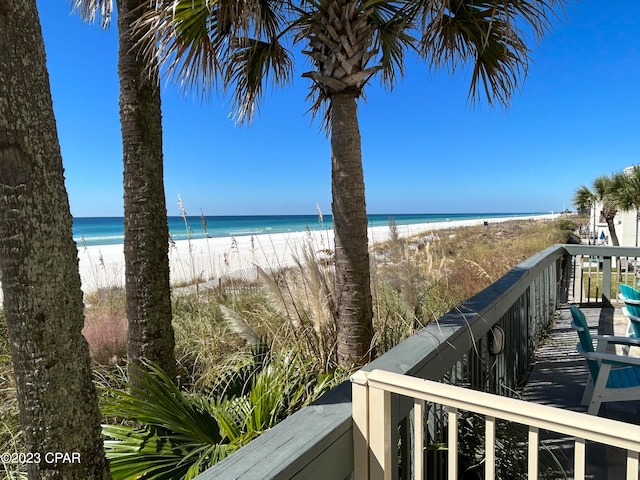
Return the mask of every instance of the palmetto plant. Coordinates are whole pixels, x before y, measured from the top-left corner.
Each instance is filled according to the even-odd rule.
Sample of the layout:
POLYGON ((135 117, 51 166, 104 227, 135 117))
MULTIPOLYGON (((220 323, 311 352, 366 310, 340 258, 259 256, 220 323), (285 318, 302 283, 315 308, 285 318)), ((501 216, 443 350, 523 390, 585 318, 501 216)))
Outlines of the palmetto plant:
POLYGON ((104 425, 105 447, 110 464, 111 474, 114 479, 149 478, 192 478, 201 468, 209 466, 235 449, 228 439, 224 439, 212 409, 202 398, 185 394, 178 389, 164 372, 156 367, 149 366, 151 374, 140 369, 132 370, 137 377, 135 384, 121 390, 110 390, 108 400, 102 410, 105 415, 118 418, 134 424, 104 425))
POLYGON ((162 64, 167 74, 183 85, 205 93, 217 86, 232 93, 234 113, 239 121, 251 120, 267 84, 284 85, 292 78, 294 70, 294 47, 302 45, 302 53, 310 59, 312 68, 302 75, 311 80, 309 97, 313 113, 322 113, 331 139, 332 183, 332 209, 335 234, 336 298, 338 355, 341 366, 360 364, 371 358, 372 312, 364 181, 357 103, 371 79, 379 75, 386 86, 391 87, 403 72, 405 52, 412 50, 435 68, 444 67, 454 72, 467 63, 472 63, 470 96, 506 105, 527 69, 530 51, 524 40, 524 27, 538 38, 548 31, 553 8, 564 0, 287 0, 156 0, 138 25, 144 33, 149 58, 162 64))
POLYGON ((156 366, 150 365, 135 370, 136 381, 118 388, 107 389, 102 412, 115 421, 103 426, 103 434, 107 437, 105 448, 113 480, 136 479, 190 479, 230 454, 283 419, 295 410, 315 399, 329 387, 331 381, 328 377, 309 375, 296 355, 273 358, 261 350, 256 352, 256 363, 247 365, 233 373, 206 395, 185 392, 178 388, 166 374, 156 366))

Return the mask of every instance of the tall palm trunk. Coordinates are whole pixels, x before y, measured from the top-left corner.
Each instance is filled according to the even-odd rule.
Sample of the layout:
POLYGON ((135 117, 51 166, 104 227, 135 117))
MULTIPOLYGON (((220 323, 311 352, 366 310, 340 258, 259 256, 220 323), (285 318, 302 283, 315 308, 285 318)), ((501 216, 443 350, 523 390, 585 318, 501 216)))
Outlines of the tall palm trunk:
POLYGON ((124 209, 126 289, 126 306, 128 321, 127 354, 131 369, 143 359, 155 363, 167 373, 170 378, 175 378, 176 370, 174 335, 171 323, 171 310, 168 255, 168 230, 163 178, 162 130, 159 82, 156 78, 149 78, 130 25, 142 13, 140 7, 146 0, 117 0, 119 41, 120 115, 122 132, 124 167, 124 209))
POLYGON ((371 296, 366 209, 360 133, 357 114, 356 93, 348 91, 332 94, 330 119, 331 125, 332 189, 332 210, 335 238, 337 330, 337 351, 340 364, 344 366, 361 365, 368 362, 372 355, 371 343, 373 334, 372 321, 372 300, 371 296))
POLYGON ((109 475, 102 444, 97 396, 92 380, 88 345, 81 333, 84 321, 82 293, 78 268, 77 249, 72 236, 72 221, 64 182, 62 162, 45 62, 45 53, 35 0, 5 0, 0 3, 0 139, 0 264, 5 312, 25 446, 25 456, 29 478, 108 479, 109 475), (53 463, 47 453, 73 453, 74 463, 53 463))

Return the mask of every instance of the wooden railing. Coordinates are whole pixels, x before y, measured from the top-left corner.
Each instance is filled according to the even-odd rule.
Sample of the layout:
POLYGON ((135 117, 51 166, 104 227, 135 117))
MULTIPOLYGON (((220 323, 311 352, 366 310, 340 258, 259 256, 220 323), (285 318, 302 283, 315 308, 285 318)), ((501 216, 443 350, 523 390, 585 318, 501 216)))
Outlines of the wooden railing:
MULTIPOLYGON (((640 249, 570 245, 555 245, 527 259, 487 288, 364 367, 363 372, 378 370, 461 386, 469 389, 511 396, 521 383, 540 339, 555 314, 557 306, 568 301, 609 302, 612 298, 610 291, 618 259, 628 258, 627 266, 640 257, 640 249), (590 272, 596 294, 589 297, 582 286, 584 258, 592 257, 599 270, 590 272), (498 355, 491 354, 493 333, 496 325, 504 331, 506 341, 504 351, 498 355)), ((196 478, 201 479, 256 479, 348 479, 362 466, 353 466, 368 460, 360 455, 354 456, 354 451, 362 451, 363 434, 353 427, 350 383, 346 382, 320 398, 317 402, 296 412, 278 425, 196 478)), ((411 445, 410 415, 414 410, 414 401, 394 396, 391 409, 391 432, 393 445, 411 445)), ((398 467, 410 465, 410 449, 404 448, 390 459, 394 477, 411 478, 411 469, 398 467)), ((447 422, 445 413, 435 411, 429 419, 428 435, 431 443, 442 440, 447 422)), ((442 455, 435 456, 428 464, 434 478, 447 468, 440 464, 442 455)), ((366 408, 363 398, 354 398, 353 409, 366 408)), ((627 283, 634 283, 632 268, 627 268, 627 283)))
POLYGON ((394 478, 393 457, 397 454, 396 449, 392 449, 395 426, 392 420, 393 395, 411 399, 413 407, 412 463, 403 467, 412 472, 412 478, 420 479, 425 478, 425 401, 447 407, 447 480, 458 480, 458 418, 461 411, 477 413, 484 416, 484 480, 496 479, 495 445, 496 435, 496 418, 524 425, 528 428, 528 460, 526 474, 528 479, 538 479, 538 455, 539 447, 538 434, 540 429, 574 437, 574 479, 581 480, 585 479, 585 445, 587 440, 626 450, 626 480, 638 480, 640 442, 640 426, 633 425, 551 407, 476 391, 472 391, 459 387, 378 370, 367 372, 360 371, 352 376, 354 405, 354 434, 362 440, 355 442, 355 457, 362 460, 355 463, 355 480, 390 480, 394 478))
POLYGON ((573 245, 565 245, 566 251, 574 259, 572 263, 573 269, 572 276, 576 276, 577 272, 581 271, 582 282, 574 282, 573 287, 569 293, 575 303, 588 304, 598 303, 606 305, 614 301, 617 293, 616 283, 626 283, 630 285, 637 285, 640 271, 640 249, 636 247, 616 247, 573 245))

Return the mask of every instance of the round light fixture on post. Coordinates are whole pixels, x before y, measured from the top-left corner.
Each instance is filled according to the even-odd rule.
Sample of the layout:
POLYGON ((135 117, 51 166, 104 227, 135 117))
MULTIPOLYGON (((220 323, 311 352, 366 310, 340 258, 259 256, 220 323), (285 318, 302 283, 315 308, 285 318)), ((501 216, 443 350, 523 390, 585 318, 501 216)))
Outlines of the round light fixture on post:
POLYGON ((494 325, 489 331, 488 335, 489 353, 492 355, 497 355, 501 354, 504 350, 505 346, 505 333, 503 329, 498 325, 494 325))

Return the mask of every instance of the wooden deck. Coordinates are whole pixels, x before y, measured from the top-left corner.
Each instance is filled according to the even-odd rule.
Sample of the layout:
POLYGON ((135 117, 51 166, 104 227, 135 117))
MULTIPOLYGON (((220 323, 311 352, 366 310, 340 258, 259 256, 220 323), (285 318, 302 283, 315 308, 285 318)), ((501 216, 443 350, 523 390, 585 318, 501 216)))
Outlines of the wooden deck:
MULTIPOLYGON (((568 307, 558 311, 559 315, 549 335, 536 352, 533 369, 521 393, 524 400, 574 411, 586 413, 586 407, 580 404, 581 399, 588 374, 586 362, 576 349, 578 341, 577 333, 571 329, 571 315, 568 307)), ((615 480, 625 478, 625 458, 622 451, 596 444, 587 443, 587 478, 597 480, 615 480)), ((582 309, 594 334, 621 334, 620 329, 626 325, 619 309, 586 307, 582 309)), ((628 402, 604 403, 598 416, 640 425, 640 401, 628 402)), ((571 440, 548 436, 546 446, 554 455, 562 465, 567 478, 573 478, 573 444, 571 440)))

